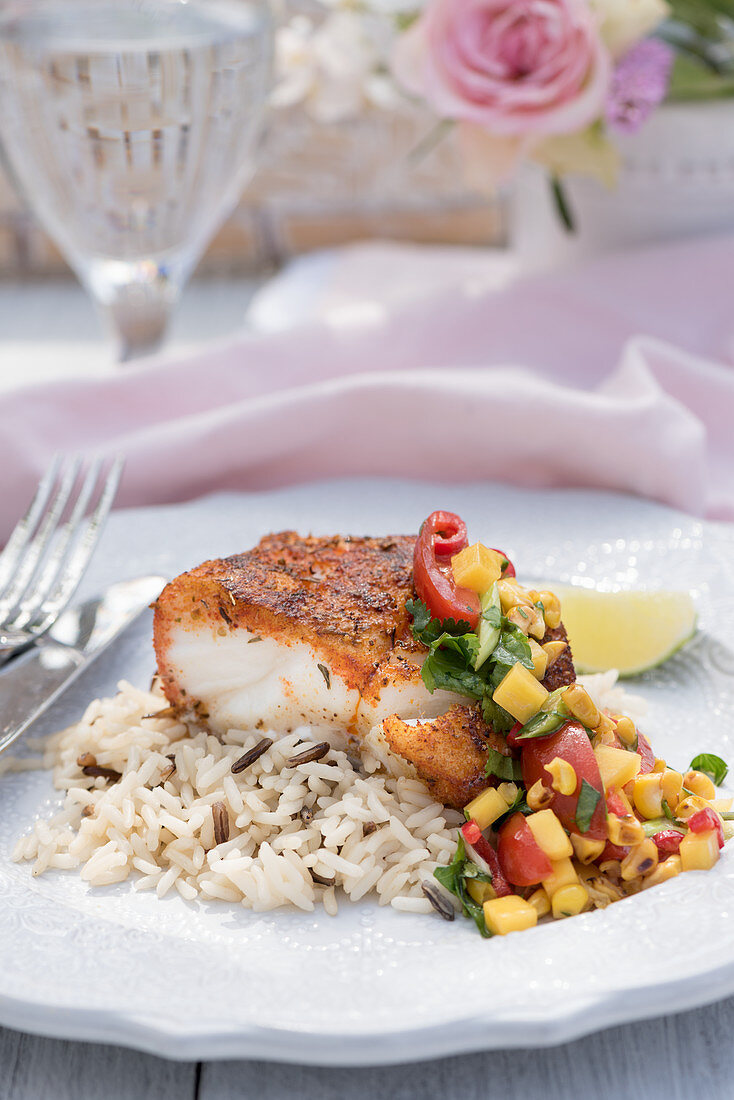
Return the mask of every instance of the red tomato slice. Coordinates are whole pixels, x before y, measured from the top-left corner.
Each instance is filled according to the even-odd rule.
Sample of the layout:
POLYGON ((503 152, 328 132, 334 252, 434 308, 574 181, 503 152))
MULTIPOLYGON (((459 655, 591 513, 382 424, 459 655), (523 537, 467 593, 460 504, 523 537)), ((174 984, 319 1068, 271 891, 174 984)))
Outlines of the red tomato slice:
POLYGON ((605 839, 607 835, 604 795, 604 790, 598 766, 586 730, 578 722, 570 721, 564 724, 558 732, 550 736, 522 742, 522 766, 523 780, 528 790, 540 779, 547 788, 551 786, 550 775, 544 769, 556 756, 566 761, 574 768, 577 778, 576 791, 571 795, 563 795, 555 791, 550 805, 567 830, 591 839, 605 839), (601 795, 592 817, 588 830, 581 835, 575 820, 578 799, 583 779, 601 795))
POLYGON ((505 560, 507 564, 502 574, 503 578, 512 578, 516 577, 516 573, 514 565, 503 551, 497 548, 490 548, 496 553, 500 554, 505 560))
POLYGON ((538 884, 552 873, 552 863, 538 845, 522 813, 514 813, 501 827, 498 836, 498 853, 500 865, 505 876, 510 883, 524 887, 538 884))
POLYGON ((615 845, 608 841, 598 860, 599 865, 610 860, 617 860, 621 862, 627 855, 630 851, 630 847, 624 847, 615 845))
POLYGON ((662 856, 678 852, 682 838, 682 834, 676 830, 672 829, 658 831, 652 838, 662 856))

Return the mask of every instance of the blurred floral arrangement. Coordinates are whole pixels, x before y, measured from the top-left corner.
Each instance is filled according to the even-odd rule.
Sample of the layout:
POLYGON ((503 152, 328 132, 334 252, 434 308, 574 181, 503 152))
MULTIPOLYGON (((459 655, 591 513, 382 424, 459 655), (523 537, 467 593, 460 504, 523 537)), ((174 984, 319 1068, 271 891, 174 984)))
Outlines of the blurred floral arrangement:
POLYGON ((311 0, 311 7, 283 18, 276 39, 275 107, 303 106, 313 119, 324 124, 347 122, 367 110, 399 111, 409 102, 423 102, 437 122, 423 144, 427 148, 450 128, 455 131, 469 183, 489 190, 510 179, 523 161, 532 160, 547 169, 561 217, 570 228, 571 219, 562 188, 563 177, 572 173, 593 176, 612 187, 620 164, 614 135, 636 133, 663 102, 734 96, 734 0, 311 0))

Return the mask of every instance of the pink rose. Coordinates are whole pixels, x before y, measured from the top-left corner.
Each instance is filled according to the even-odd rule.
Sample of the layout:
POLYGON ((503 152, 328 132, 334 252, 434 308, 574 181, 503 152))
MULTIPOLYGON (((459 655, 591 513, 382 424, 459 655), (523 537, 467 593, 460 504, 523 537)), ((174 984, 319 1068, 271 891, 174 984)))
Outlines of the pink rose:
POLYGON ((396 77, 408 90, 424 98, 441 118, 473 123, 498 136, 534 138, 580 130, 602 115, 610 78, 610 60, 586 0, 430 0, 426 10, 399 39, 393 65, 396 77))

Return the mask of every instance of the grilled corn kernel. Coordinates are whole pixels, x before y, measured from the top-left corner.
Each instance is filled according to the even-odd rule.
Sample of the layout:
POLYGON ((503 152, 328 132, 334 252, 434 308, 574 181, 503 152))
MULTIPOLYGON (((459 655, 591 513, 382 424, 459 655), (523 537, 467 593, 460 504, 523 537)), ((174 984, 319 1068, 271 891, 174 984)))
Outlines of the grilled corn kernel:
POLYGON ((613 814, 609 814, 607 820, 608 836, 612 844, 624 847, 638 845, 644 841, 645 835, 642 825, 634 816, 630 815, 619 817, 613 814))
POLYGON ((675 811, 679 803, 681 798, 683 778, 681 774, 675 770, 666 768, 662 775, 662 795, 664 799, 671 811, 675 811))
POLYGON ((641 764, 641 759, 639 755, 626 750, 603 744, 598 744, 594 750, 597 763, 605 789, 616 788, 622 788, 639 774, 641 764))
POLYGON ((526 797, 527 804, 531 810, 543 810, 553 801, 554 795, 552 790, 543 784, 542 780, 537 780, 535 784, 528 790, 526 797))
POLYGON ((498 590, 503 614, 507 615, 510 610, 517 606, 533 606, 533 602, 528 592, 515 581, 511 579, 505 579, 498 582, 498 590))
POLYGON ((516 663, 508 672, 498 686, 492 696, 493 700, 517 720, 524 724, 537 713, 548 698, 548 692, 523 665, 516 663))
POLYGON ((540 602, 543 604, 545 621, 548 629, 555 629, 560 625, 561 619, 561 606, 558 598, 552 591, 544 590, 538 593, 540 602))
POLYGON ((562 887, 555 892, 552 899, 552 914, 555 919, 578 915, 586 906, 589 900, 589 894, 581 883, 562 887))
POLYGON ((710 777, 701 772, 692 770, 687 772, 683 777, 683 786, 695 795, 707 800, 711 800, 716 798, 716 788, 710 777))
POLYGON ((466 887, 469 894, 476 903, 483 905, 485 901, 493 900, 496 896, 495 891, 491 884, 474 879, 468 879, 466 882, 466 887))
POLYGON ((548 667, 549 669, 568 648, 568 643, 563 641, 550 641, 541 646, 548 657, 548 667))
POLYGON ((548 895, 543 887, 540 887, 531 894, 527 899, 528 903, 534 907, 539 918, 548 914, 551 909, 551 904, 548 895))
POLYGON ((636 748, 638 737, 637 730, 633 720, 626 716, 620 716, 617 721, 616 726, 616 732, 623 744, 636 748))
POLYGON ((549 764, 545 765, 544 769, 551 777, 551 785, 553 790, 563 795, 569 796, 575 793, 578 782, 576 773, 572 765, 565 760, 559 757, 555 757, 549 764))
POLYGON ((591 730, 598 725, 601 716, 598 709, 586 690, 579 684, 572 684, 563 691, 562 698, 570 713, 591 730))
POLYGON ((664 861, 660 862, 655 870, 645 878, 644 885, 645 888, 658 885, 663 882, 680 874, 682 870, 681 859, 679 855, 670 855, 664 861))
POLYGON ((663 812, 663 794, 662 785, 663 775, 659 773, 650 773, 642 775, 638 775, 634 781, 633 797, 636 809, 648 820, 662 816, 663 812))
POLYGON ((696 833, 690 832, 683 837, 679 851, 681 862, 681 870, 686 871, 699 869, 707 870, 713 867, 718 860, 720 854, 717 831, 712 830, 704 832, 696 833))
POLYGON ((577 834, 571 834, 570 838, 576 859, 581 863, 585 865, 591 863, 600 856, 606 845, 605 840, 596 840, 581 836, 577 834))
POLYGON ((500 579, 502 571, 501 564, 504 559, 495 551, 488 548, 480 543, 475 543, 456 554, 451 561, 451 566, 454 578, 457 585, 471 589, 481 595, 487 591, 494 583, 500 579))
POLYGON ((690 795, 683 798, 678 804, 675 809, 675 814, 680 820, 685 821, 695 813, 710 806, 710 802, 696 795, 690 795))
POLYGON ((570 840, 559 820, 551 809, 545 809, 527 816, 525 820, 530 829, 537 844, 552 862, 560 860, 573 854, 573 848, 570 840))
POLYGON ((533 673, 537 680, 542 680, 546 673, 549 661, 548 655, 543 648, 539 645, 537 641, 531 638, 529 642, 534 668, 533 673))
POLYGON ((498 785, 497 790, 504 800, 507 806, 511 806, 516 801, 519 791, 517 784, 513 782, 503 782, 498 785))
POLYGON ((538 914, 534 906, 515 894, 486 901, 483 906, 485 920, 488 930, 495 934, 504 935, 511 932, 524 930, 537 924, 538 914))
POLYGON ((648 874, 655 870, 658 864, 658 850, 653 840, 648 838, 633 847, 626 857, 621 862, 621 877, 625 882, 648 874))
POLYGON ((541 613, 537 608, 530 606, 520 606, 518 605, 510 610, 507 615, 508 620, 516 626, 527 636, 531 636, 535 638, 542 638, 545 633, 545 625, 541 613))
POLYGON ((665 771, 667 767, 666 761, 662 758, 657 758, 656 756, 654 763, 652 771, 655 773, 661 773, 665 771))
POLYGON ((480 829, 488 828, 494 821, 507 812, 507 803, 497 788, 490 788, 484 791, 468 804, 465 810, 469 817, 475 820, 480 829))
POLYGON ((570 858, 565 858, 555 861, 551 860, 552 868, 552 873, 542 881, 542 885, 551 899, 557 890, 564 886, 578 883, 578 875, 570 858))

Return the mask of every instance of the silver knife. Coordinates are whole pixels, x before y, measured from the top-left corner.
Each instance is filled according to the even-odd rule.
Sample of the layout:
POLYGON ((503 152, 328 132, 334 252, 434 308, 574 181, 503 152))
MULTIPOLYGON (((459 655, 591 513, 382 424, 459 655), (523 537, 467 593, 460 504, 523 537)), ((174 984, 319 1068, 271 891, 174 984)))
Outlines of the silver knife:
POLYGON ((112 585, 103 595, 66 610, 50 630, 29 650, 12 660, 0 673, 0 752, 17 739, 66 689, 73 681, 159 594, 166 582, 164 577, 149 576, 112 585))

